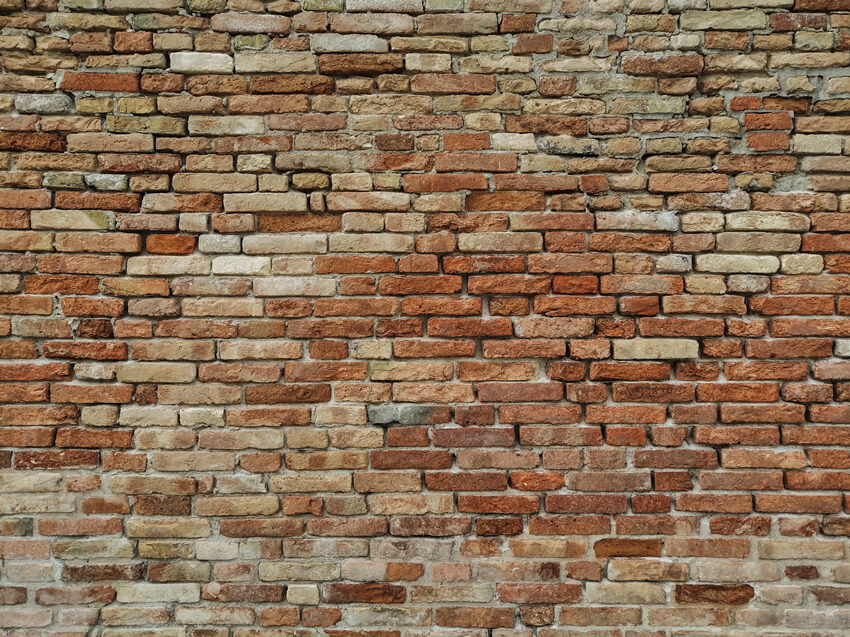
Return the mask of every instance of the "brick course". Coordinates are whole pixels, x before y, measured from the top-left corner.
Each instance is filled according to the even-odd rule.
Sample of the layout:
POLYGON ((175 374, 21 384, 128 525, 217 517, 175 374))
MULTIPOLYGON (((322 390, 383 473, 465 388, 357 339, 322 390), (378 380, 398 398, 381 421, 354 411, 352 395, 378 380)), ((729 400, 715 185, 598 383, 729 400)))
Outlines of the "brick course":
POLYGON ((839 636, 850 634, 848 543, 850 520, 850 2, 837 0, 0 0, 0 635, 7 637, 566 637, 839 636))

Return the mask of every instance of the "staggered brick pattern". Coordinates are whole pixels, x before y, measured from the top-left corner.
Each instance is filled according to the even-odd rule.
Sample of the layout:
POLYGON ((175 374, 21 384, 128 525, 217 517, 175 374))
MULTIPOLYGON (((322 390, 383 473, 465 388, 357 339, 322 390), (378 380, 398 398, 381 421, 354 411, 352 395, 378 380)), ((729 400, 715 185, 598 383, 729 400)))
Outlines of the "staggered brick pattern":
POLYGON ((850 0, 182 0, 0 0, 0 633, 5 637, 838 637, 850 634, 850 496, 850 145, 850 0))

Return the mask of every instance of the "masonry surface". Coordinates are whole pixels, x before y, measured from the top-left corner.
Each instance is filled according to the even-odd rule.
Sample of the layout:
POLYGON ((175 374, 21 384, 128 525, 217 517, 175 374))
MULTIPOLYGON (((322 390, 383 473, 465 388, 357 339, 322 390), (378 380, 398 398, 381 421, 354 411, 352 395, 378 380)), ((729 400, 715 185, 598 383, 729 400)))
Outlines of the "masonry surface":
POLYGON ((0 0, 0 635, 7 637, 845 637, 850 633, 850 496, 850 0, 411 0, 0 0))

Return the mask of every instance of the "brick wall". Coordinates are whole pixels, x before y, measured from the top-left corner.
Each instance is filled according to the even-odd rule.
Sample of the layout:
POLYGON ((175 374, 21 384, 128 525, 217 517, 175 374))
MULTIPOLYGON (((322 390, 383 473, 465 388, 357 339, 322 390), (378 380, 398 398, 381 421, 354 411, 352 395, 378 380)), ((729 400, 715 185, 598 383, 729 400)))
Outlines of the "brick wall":
POLYGON ((849 634, 850 462, 850 1, 839 0, 287 0, 0 0, 0 634, 4 637, 838 637, 849 634))

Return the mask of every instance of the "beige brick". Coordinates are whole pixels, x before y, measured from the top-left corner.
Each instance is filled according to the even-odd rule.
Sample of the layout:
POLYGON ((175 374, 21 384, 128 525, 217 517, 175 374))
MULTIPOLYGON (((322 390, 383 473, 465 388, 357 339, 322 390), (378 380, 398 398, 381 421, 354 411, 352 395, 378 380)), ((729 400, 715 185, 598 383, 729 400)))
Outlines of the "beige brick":
POLYGON ((279 501, 277 496, 254 496, 206 497, 198 498, 195 502, 195 514, 202 516, 245 516, 268 515, 276 513, 279 509, 279 501))
POLYGON ((287 587, 286 599, 288 603, 303 605, 315 605, 319 604, 319 593, 318 586, 306 584, 292 584, 287 587))
POLYGON ((61 487, 61 476, 45 472, 12 473, 3 471, 5 472, 0 472, 0 493, 21 493, 46 492, 59 491, 61 487))
POLYGON ((180 192, 248 192, 256 190, 256 176, 254 175, 232 173, 228 175, 224 175, 217 173, 181 173, 173 177, 173 186, 175 191, 180 192))
POLYGON ((254 280, 254 293, 258 296, 332 296, 336 293, 337 285, 335 279, 311 277, 268 277, 254 280))
POLYGON ((781 266, 781 273, 786 274, 796 275, 803 274, 817 274, 821 273, 824 267, 824 261, 823 256, 815 254, 788 254, 780 256, 781 266))
POLYGON ((774 69, 785 68, 789 67, 794 68, 815 68, 846 67, 850 62, 850 52, 837 52, 833 53, 775 53, 770 55, 769 68, 774 69))
MULTIPOLYGON (((293 192, 283 193, 224 194, 224 204, 226 212, 273 212, 277 213, 290 212, 307 212, 307 199, 305 193, 293 192)), ((233 188, 228 192, 234 192, 233 188)))
POLYGON ((808 216, 800 213, 786 212, 773 212, 751 211, 749 212, 733 212, 725 215, 726 222, 724 227, 728 231, 771 231, 804 232, 810 228, 810 221, 808 216))
POLYGON ((310 253, 315 254, 327 252, 327 235, 319 234, 279 235, 275 234, 256 234, 243 238, 243 250, 246 254, 295 253, 310 253))
POLYGON ((351 474, 333 474, 317 475, 292 473, 290 474, 272 476, 269 483, 270 489, 277 492, 306 492, 304 493, 325 491, 334 492, 348 492, 351 488, 351 474))
POLYGON ((844 546, 842 542, 834 541, 821 541, 809 540, 805 541, 785 540, 759 540, 758 545, 759 557, 766 559, 778 559, 840 560, 844 558, 844 546))
POLYGON ((529 232, 511 234, 503 233, 482 233, 459 234, 457 238, 459 250, 466 252, 537 252, 542 250, 543 244, 542 234, 529 232))
POLYGON ((264 581, 308 581, 312 580, 323 581, 338 579, 340 568, 339 563, 329 562, 304 562, 282 561, 280 562, 260 562, 259 567, 259 580, 264 581))
POLYGON ((188 128, 190 133, 205 135, 241 135, 262 134, 265 130, 265 125, 263 117, 257 116, 214 116, 190 115, 188 119, 188 128))
POLYGON ((0 495, 0 514, 4 515, 17 514, 23 514, 73 512, 75 508, 73 496, 63 495, 47 495, 33 494, 23 498, 19 495, 0 495))
POLYGON ((410 205, 410 195, 405 193, 359 192, 331 192, 326 197, 326 204, 329 211, 355 211, 359 210, 370 211, 407 211, 410 205))
POLYGON ((316 56, 309 52, 279 52, 275 53, 236 53, 235 58, 235 69, 237 73, 307 73, 316 71, 317 67, 316 56))
POLYGON ((190 538, 209 537, 211 533, 211 526, 207 520, 191 518, 169 518, 161 519, 137 517, 127 520, 126 527, 126 535, 131 538, 190 538))
POLYGON ((92 539, 58 540, 53 543, 52 552, 55 557, 61 559, 75 560, 132 558, 134 554, 134 548, 133 543, 125 539, 112 539, 98 538, 92 539))
POLYGON ((117 134, 90 132, 83 133, 72 133, 67 136, 68 152, 121 152, 125 153, 140 152, 150 152, 154 150, 154 144, 153 135, 147 134, 129 134, 125 135, 117 134))
POLYGON ((193 256, 184 257, 180 256, 143 256, 141 257, 130 257, 127 262, 127 274, 132 275, 193 275, 208 274, 210 270, 210 261, 207 257, 193 256))
MULTIPOLYGON (((176 409, 165 407, 152 407, 122 406, 118 421, 122 426, 139 427, 169 427, 178 425, 178 417, 176 409)), ((194 365, 188 363, 193 369, 192 375, 194 378, 194 365)), ((135 365, 147 365, 144 363, 132 363, 135 365)), ((161 365, 158 363, 153 363, 153 365, 161 365)))
POLYGON ((680 15, 680 25, 682 29, 693 30, 709 30, 713 29, 728 30, 740 30, 763 29, 767 24, 767 17, 763 11, 746 9, 742 10, 714 11, 686 11, 680 15))
POLYGON ((405 252, 413 252, 414 246, 413 237, 401 234, 382 233, 378 234, 335 234, 329 236, 329 251, 334 252, 364 252, 371 253, 388 252, 392 253, 405 252))
POLYGON ((212 261, 212 274, 238 275, 268 275, 271 271, 271 259, 267 257, 225 256, 215 257, 212 261))
POLYGON ((714 582, 751 582, 774 581, 779 580, 781 576, 780 568, 776 564, 768 562, 731 562, 724 560, 707 561, 697 561, 694 566, 697 581, 714 582))
POLYGON ((590 582, 586 585, 585 600, 590 603, 617 604, 631 603, 636 604, 657 604, 666 602, 666 595, 663 587, 657 584, 635 583, 600 583, 590 582))
POLYGON ((118 603, 159 603, 170 602, 187 603, 200 601, 200 585, 195 583, 175 584, 151 583, 121 583, 116 587, 117 599, 118 603))
POLYGON ((132 362, 117 366, 117 379, 122 382, 141 383, 191 383, 195 377, 195 366, 191 363, 158 363, 132 362))
POLYGON ((696 256, 695 261, 696 271, 727 273, 763 273, 767 274, 777 272, 780 266, 779 258, 772 256, 760 256, 741 254, 735 255, 704 254, 696 256))
POLYGON ((175 451, 166 451, 152 454, 152 467, 158 471, 170 472, 195 471, 227 471, 235 468, 236 460, 233 454, 225 452, 175 451))
POLYGON ((687 581, 689 574, 689 565, 684 562, 673 562, 660 560, 640 559, 635 558, 625 559, 611 559, 608 564, 607 575, 609 580, 618 581, 687 581))
POLYGON ((690 339, 656 338, 638 338, 634 339, 617 339, 613 341, 613 355, 615 359, 636 360, 669 359, 680 359, 697 358, 699 354, 699 346, 698 341, 690 339))
POLYGON ((801 235, 773 232, 724 232, 717 235, 716 239, 717 251, 740 253, 746 252, 751 253, 763 253, 794 252, 799 249, 801 242, 801 235))

